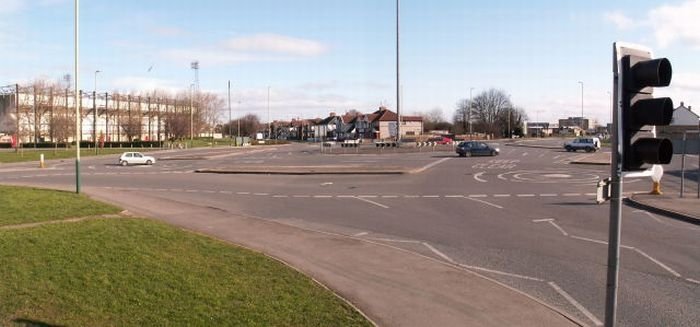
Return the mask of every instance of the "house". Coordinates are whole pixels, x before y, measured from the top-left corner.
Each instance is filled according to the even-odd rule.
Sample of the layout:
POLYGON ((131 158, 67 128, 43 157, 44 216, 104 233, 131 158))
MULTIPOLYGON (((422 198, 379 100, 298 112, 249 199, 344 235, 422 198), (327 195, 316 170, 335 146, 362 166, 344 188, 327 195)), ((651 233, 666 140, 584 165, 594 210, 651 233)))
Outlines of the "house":
MULTIPOLYGON (((365 118, 369 122, 370 130, 368 131, 373 139, 391 139, 396 138, 396 134, 397 114, 383 106, 365 118)), ((419 116, 401 116, 400 122, 401 126, 400 130, 401 134, 401 138, 414 138, 423 133, 423 119, 419 116)))
POLYGON ((673 143, 674 153, 678 154, 683 153, 683 149, 685 146, 685 153, 698 153, 700 146, 700 142, 698 132, 700 128, 700 116, 692 110, 691 106, 686 106, 682 101, 680 106, 674 109, 671 124, 668 126, 657 126, 657 136, 670 139, 673 143), (686 142, 682 142, 685 134, 686 142))
POLYGON ((565 119, 560 119, 558 120, 560 131, 564 131, 564 130, 572 132, 576 135, 582 135, 582 133, 591 129, 591 120, 587 118, 583 117, 569 117, 565 119))
POLYGON ((553 132, 553 129, 549 122, 525 122, 525 130, 526 136, 531 137, 545 137, 552 136, 553 132))

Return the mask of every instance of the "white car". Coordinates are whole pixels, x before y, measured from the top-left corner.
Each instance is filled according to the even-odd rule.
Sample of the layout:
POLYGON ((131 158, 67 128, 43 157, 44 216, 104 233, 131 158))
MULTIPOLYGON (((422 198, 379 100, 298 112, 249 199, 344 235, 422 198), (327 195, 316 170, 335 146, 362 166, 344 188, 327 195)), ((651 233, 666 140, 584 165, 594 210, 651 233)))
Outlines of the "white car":
POLYGON ((155 157, 143 155, 142 153, 136 152, 125 152, 120 156, 119 160, 119 164, 123 166, 134 164, 140 164, 151 165, 155 163, 156 161, 155 157))
POLYGON ((595 137, 580 137, 564 144, 564 147, 567 152, 575 152, 578 150, 583 150, 587 152, 592 152, 596 151, 600 149, 600 142, 599 138, 595 137))

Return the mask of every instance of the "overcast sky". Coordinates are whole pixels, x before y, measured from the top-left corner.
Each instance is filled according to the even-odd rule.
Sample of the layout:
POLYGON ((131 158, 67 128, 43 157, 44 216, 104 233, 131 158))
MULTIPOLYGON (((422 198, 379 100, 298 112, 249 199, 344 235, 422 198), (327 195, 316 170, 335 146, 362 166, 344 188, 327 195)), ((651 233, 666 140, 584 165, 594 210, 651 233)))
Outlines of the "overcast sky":
MULTIPOLYGON (((271 119, 326 116, 330 111, 343 112, 354 108, 368 113, 382 104, 395 109, 395 0, 260 0, 252 1, 218 0, 186 1, 173 0, 81 1, 81 89, 94 89, 95 70, 99 70, 97 91, 165 89, 174 92, 187 89, 195 78, 189 62, 200 60, 200 89, 226 96, 227 81, 231 79, 233 117, 252 111, 267 120, 267 90, 270 85, 271 119)), ((610 117, 609 93, 612 82, 612 43, 617 40, 642 44, 652 48, 657 56, 669 57, 674 67, 673 87, 657 93, 671 95, 676 104, 700 105, 700 0, 661 1, 631 0, 607 1, 527 1, 401 0, 401 56, 402 112, 407 114, 439 108, 450 118, 458 100, 492 87, 502 89, 534 119, 554 121, 558 118, 581 115, 581 85, 583 81, 584 113, 606 123, 610 117)), ((0 0, 0 85, 25 82, 40 78, 56 80, 73 71, 73 0, 0 0)), ((229 116, 226 108, 221 119, 229 116)))

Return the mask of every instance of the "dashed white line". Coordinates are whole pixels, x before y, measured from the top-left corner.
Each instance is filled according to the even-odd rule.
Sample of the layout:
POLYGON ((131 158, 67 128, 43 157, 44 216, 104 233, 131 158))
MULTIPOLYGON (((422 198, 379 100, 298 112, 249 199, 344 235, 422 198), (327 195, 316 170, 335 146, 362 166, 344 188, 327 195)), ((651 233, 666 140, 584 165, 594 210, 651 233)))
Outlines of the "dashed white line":
POLYGON ((464 198, 464 196, 462 195, 446 195, 443 197, 448 198, 464 198))
POLYGON ((512 195, 510 194, 495 194, 492 196, 497 197, 509 197, 512 195))
POLYGON ((420 196, 416 195, 404 195, 404 198, 420 198, 420 196))
POLYGON ((567 196, 565 197, 574 196, 580 196, 583 194, 579 193, 565 193, 563 194, 561 195, 563 196, 567 196))
POLYGON ((376 198, 379 196, 375 195, 359 195, 355 197, 362 198, 376 198))
POLYGON ((288 195, 273 195, 273 198, 288 198, 288 195))
POLYGON ((438 198, 441 196, 437 195, 423 195, 422 198, 438 198))
POLYGON ((539 194, 540 197, 556 197, 557 195, 558 194, 546 193, 544 194, 539 194))
POLYGON ((357 233, 352 236, 357 237, 358 237, 370 234, 367 232, 359 232, 361 233, 357 233))
POLYGON ((241 195, 248 195, 251 193, 249 192, 236 192, 236 194, 241 195))
POLYGON ((688 278, 686 278, 686 281, 697 284, 700 284, 700 281, 694 279, 688 278))
POLYGON ((383 195, 380 197, 385 198, 398 198, 398 196, 396 195, 383 195))
POLYGON ((536 195, 534 194, 516 194, 517 197, 533 197, 536 195))
POLYGON ((548 282, 549 285, 580 311, 597 326, 601 326, 604 324, 597 318, 588 310, 561 288, 554 282, 548 282))
POLYGON ((223 194, 227 194, 231 195, 234 193, 231 191, 219 191, 219 193, 223 194))
POLYGON ((335 197, 340 198, 353 198, 356 196, 350 195, 338 195, 335 197))
POLYGON ((467 196, 470 198, 484 198, 488 196, 485 194, 472 194, 467 196))
POLYGON ((313 198, 331 198, 334 196, 328 195, 314 195, 313 198))
POLYGON ((268 193, 253 193, 253 195, 260 196, 267 196, 270 194, 268 193))
POLYGON ((537 223, 542 222, 547 222, 555 220, 551 218, 547 218, 545 219, 536 219, 531 221, 537 223))
POLYGON ((312 196, 308 195, 293 195, 294 198, 309 198, 312 196))

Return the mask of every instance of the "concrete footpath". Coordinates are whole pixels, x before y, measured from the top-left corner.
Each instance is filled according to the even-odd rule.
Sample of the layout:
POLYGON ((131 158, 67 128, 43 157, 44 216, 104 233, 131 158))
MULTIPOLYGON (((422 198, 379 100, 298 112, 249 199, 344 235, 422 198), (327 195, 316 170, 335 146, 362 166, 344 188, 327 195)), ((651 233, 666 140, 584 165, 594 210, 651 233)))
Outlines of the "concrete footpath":
POLYGON ((677 195, 662 195, 640 194, 634 194, 626 200, 631 205, 645 210, 692 223, 700 226, 700 198, 697 197, 697 194, 689 194, 682 198, 677 195))
POLYGON ((357 307, 379 326, 578 326, 583 325, 531 297, 488 278, 435 259, 390 246, 343 235, 303 229, 263 219, 239 216, 221 209, 180 202, 136 192, 111 191, 86 187, 86 192, 95 198, 118 205, 138 215, 143 215, 259 251, 278 259, 303 272, 331 289, 357 307))

